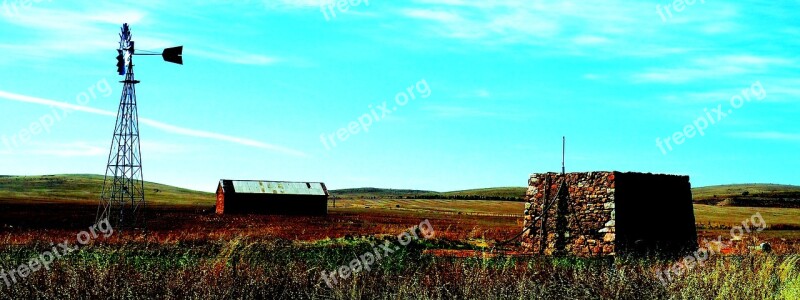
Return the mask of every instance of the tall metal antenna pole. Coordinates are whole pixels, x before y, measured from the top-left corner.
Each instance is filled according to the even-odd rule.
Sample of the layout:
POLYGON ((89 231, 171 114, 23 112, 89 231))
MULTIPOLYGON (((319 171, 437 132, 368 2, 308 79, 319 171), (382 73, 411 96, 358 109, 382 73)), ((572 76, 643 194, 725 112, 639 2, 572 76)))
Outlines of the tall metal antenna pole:
POLYGON ((566 174, 565 173, 565 136, 562 136, 562 175, 566 174))
POLYGON ((137 104, 135 86, 139 81, 135 80, 132 59, 135 51, 128 25, 124 23, 120 37, 119 59, 118 70, 121 75, 125 75, 122 91, 115 128, 110 149, 102 193, 96 221, 100 222, 107 219, 111 226, 117 229, 145 229, 146 223, 143 212, 146 206, 143 180, 137 104))

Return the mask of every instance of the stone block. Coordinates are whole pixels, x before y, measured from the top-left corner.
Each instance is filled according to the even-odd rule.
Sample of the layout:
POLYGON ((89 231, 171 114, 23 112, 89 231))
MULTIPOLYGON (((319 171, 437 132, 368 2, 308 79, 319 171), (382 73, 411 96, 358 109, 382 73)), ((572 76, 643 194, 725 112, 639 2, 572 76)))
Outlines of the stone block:
POLYGON ((613 233, 606 233, 604 236, 603 240, 606 242, 613 242, 615 239, 615 234, 613 233))

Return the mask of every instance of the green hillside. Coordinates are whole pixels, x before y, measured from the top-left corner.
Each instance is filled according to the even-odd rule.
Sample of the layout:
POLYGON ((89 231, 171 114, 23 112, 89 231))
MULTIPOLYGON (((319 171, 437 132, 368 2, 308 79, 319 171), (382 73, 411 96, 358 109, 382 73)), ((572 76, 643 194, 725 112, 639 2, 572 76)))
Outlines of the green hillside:
POLYGON ((800 186, 768 184, 738 184, 734 185, 726 185, 703 187, 697 188, 693 190, 693 196, 695 203, 702 204, 722 206, 755 207, 769 207, 800 208, 800 186))
POLYGON ((739 196, 746 192, 750 195, 761 194, 779 194, 800 193, 800 186, 771 184, 736 184, 732 185, 724 185, 701 187, 693 188, 693 197, 697 200, 712 198, 715 194, 718 198, 724 197, 739 196))
POLYGON ((456 196, 460 195, 465 196, 476 196, 499 197, 523 197, 528 189, 524 187, 500 187, 498 188, 492 188, 476 189, 459 191, 447 192, 442 194, 449 196, 456 196))
POLYGON ((437 192, 419 190, 397 189, 366 188, 353 188, 351 189, 347 189, 331 190, 330 193, 334 196, 341 198, 351 198, 366 199, 380 197, 402 197, 422 195, 430 194, 434 194, 437 192))
MULTIPOLYGON (((46 175, 44 176, 0 176, 0 202, 33 203, 48 203, 72 201, 76 203, 97 203, 101 194, 104 177, 100 175, 46 175)), ((215 199, 214 194, 201 192, 148 182, 145 182, 145 195, 149 205, 180 205, 203 206, 213 206, 215 199)))

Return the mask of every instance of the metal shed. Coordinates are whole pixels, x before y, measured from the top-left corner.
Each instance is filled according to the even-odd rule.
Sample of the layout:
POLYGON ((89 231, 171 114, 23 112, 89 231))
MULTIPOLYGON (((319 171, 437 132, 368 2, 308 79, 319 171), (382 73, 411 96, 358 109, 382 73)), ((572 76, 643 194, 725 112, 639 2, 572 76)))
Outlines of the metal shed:
POLYGON ((247 214, 251 213, 262 214, 314 215, 326 215, 329 193, 324 183, 318 182, 293 182, 250 180, 232 180, 222 179, 219 183, 216 193, 216 213, 220 215, 225 214, 247 214))

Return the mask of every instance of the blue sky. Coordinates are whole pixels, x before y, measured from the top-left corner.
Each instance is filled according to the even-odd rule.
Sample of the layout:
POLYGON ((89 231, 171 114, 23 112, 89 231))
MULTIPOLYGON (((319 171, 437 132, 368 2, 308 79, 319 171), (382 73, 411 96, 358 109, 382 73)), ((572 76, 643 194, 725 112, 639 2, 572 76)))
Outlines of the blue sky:
POLYGON ((530 173, 560 170, 561 135, 567 136, 567 171, 611 170, 690 174, 694 186, 750 182, 800 184, 800 80, 798 70, 800 42, 800 3, 789 1, 694 1, 692 5, 661 1, 469 1, 465 0, 355 1, 348 7, 321 5, 320 1, 151 1, 33 1, 28 4, 5 0, 0 11, 0 174, 24 175, 104 172, 121 86, 114 67, 119 28, 124 21, 130 24, 137 49, 158 50, 168 46, 185 45, 185 66, 169 64, 156 57, 136 57, 137 86, 145 180, 210 191, 219 178, 324 181, 330 188, 379 187, 450 190, 497 186, 524 186, 530 173))

